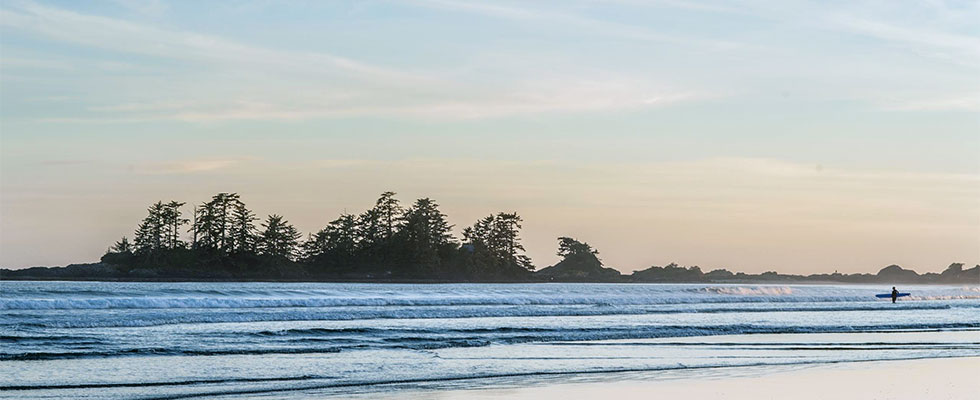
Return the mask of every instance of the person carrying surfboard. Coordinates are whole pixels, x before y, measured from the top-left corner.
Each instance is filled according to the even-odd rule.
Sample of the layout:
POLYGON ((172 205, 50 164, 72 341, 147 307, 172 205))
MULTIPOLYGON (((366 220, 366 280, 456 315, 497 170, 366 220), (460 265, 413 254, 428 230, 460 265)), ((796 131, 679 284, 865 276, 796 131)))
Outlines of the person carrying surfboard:
POLYGON ((891 298, 893 303, 896 303, 897 298, 899 294, 899 293, 896 288, 897 287, 893 287, 893 289, 891 293, 891 298))

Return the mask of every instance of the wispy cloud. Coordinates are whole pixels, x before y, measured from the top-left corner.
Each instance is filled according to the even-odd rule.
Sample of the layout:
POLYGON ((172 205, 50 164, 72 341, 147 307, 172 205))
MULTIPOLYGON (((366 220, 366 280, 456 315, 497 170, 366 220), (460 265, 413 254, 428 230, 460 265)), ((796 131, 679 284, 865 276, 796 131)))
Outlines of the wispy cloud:
POLYGON ((169 10, 169 5, 165 2, 161 0, 111 0, 112 2, 125 9, 141 14, 155 16, 161 15, 165 13, 169 10))
POLYGON ((322 74, 332 72, 346 78, 354 77, 373 80, 382 79, 389 83, 400 82, 420 83, 429 80, 401 71, 364 63, 340 56, 319 52, 293 52, 252 46, 216 36, 184 31, 159 28, 108 17, 83 14, 59 8, 27 2, 18 7, 0 7, 0 25, 44 36, 56 40, 113 51, 174 59, 230 65, 246 64, 252 67, 261 67, 273 70, 322 74))
MULTIPOLYGON (((702 173, 709 171, 722 175, 730 174, 753 175, 759 177, 780 177, 792 179, 817 179, 846 181, 855 180, 884 182, 900 180, 909 182, 914 181, 922 182, 926 181, 950 183, 980 183, 980 175, 957 173, 938 173, 861 169, 823 166, 819 164, 808 164, 772 158, 744 157, 719 157, 688 161, 651 164, 670 171, 695 171, 702 173)), ((980 192, 980 186, 974 189, 980 192)))
MULTIPOLYGON (((942 100, 941 90, 924 89, 922 97, 941 100, 880 102, 880 97, 895 97, 890 86, 874 91, 850 84, 874 73, 878 60, 859 65, 815 66, 810 60, 825 60, 825 55, 801 51, 774 46, 751 32, 727 35, 726 27, 671 27, 662 29, 630 15, 679 9, 696 13, 728 14, 741 19, 777 21, 822 33, 827 30, 875 38, 969 66, 980 64, 980 45, 974 36, 876 18, 870 11, 848 12, 848 7, 746 1, 729 4, 670 0, 566 3, 428 0, 399 3, 433 14, 451 14, 458 19, 488 17, 498 24, 523 25, 551 34, 607 38, 638 51, 663 50, 666 56, 637 56, 638 65, 630 65, 628 56, 611 60, 558 52, 546 47, 508 47, 490 40, 443 65, 424 67, 396 56, 360 58, 387 60, 367 62, 329 50, 283 50, 184 29, 84 13, 31 2, 4 3, 0 8, 0 27, 66 44, 103 50, 74 60, 65 54, 54 61, 15 54, 0 61, 20 73, 34 69, 60 69, 99 76, 101 85, 128 89, 93 93, 78 110, 64 107, 33 120, 58 123, 123 124, 162 121, 209 123, 228 121, 299 121, 359 116, 445 120, 496 118, 541 114, 630 111, 740 96, 759 88, 738 86, 746 82, 773 82, 804 77, 825 78, 845 88, 813 86, 809 96, 863 101, 892 110, 976 109, 974 98, 942 100), (137 55, 134 68, 112 54, 137 55), (141 63, 147 57, 169 61, 141 63), (112 58, 93 64, 98 57, 112 58)), ((915 77, 904 70, 877 82, 915 77)), ((167 13, 167 5, 148 5, 146 13, 167 13)), ((76 80, 78 94, 93 92, 76 80)), ((405 38, 408 49, 416 45, 405 38)))
POLYGON ((238 166, 250 160, 249 158, 220 158, 216 159, 208 159, 186 160, 146 163, 134 165, 132 169, 135 172, 145 174, 181 174, 200 173, 226 169, 238 166))
POLYGON ((43 160, 39 162, 40 165, 47 166, 59 167, 64 166, 76 166, 92 164, 97 162, 93 160, 77 159, 53 159, 51 160, 43 160))
POLYGON ((594 35, 617 37, 634 40, 686 45, 695 45, 716 50, 732 50, 745 47, 745 43, 726 40, 697 38, 689 35, 666 34, 645 27, 597 19, 550 9, 525 7, 529 2, 520 3, 524 6, 492 4, 484 2, 460 0, 425 0, 409 3, 419 6, 452 10, 482 15, 490 17, 517 20, 544 22, 552 22, 557 27, 564 30, 578 31, 585 30, 594 35))
POLYGON ((909 100, 897 100, 888 102, 883 105, 882 109, 888 111, 953 111, 980 112, 980 93, 974 93, 970 94, 938 98, 921 98, 909 100))
POLYGON ((520 90, 499 91, 473 90, 443 91, 439 97, 421 103, 410 96, 389 96, 382 98, 363 93, 313 96, 297 95, 281 101, 243 99, 216 101, 167 101, 133 102, 91 107, 92 117, 46 118, 46 122, 74 123, 137 122, 170 120, 188 122, 213 122, 243 120, 281 120, 288 121, 361 116, 395 116, 405 118, 441 120, 464 120, 544 113, 562 113, 584 111, 624 111, 662 107, 683 103, 710 100, 724 96, 719 93, 671 90, 650 85, 640 81, 574 81, 570 79, 528 83, 520 90))
MULTIPOLYGON (((73 66, 67 63, 54 60, 34 58, 4 57, 0 59, 0 68, 9 69, 46 69, 58 71, 70 71, 75 69, 73 66)), ((0 18, 2 18, 2 13, 0 13, 0 18)))
POLYGON ((828 18, 830 25, 839 27, 844 30, 907 46, 913 49, 917 49, 926 56, 941 57, 948 61, 975 66, 980 66, 980 37, 899 25, 871 19, 847 15, 837 15, 828 18))
MULTIPOLYGON (((223 85, 222 92, 202 88, 197 78, 185 84, 178 80, 169 87, 167 97, 136 94, 132 100, 88 106, 86 114, 46 116, 40 121, 60 123, 134 123, 168 120, 194 123, 242 120, 302 120, 358 116, 399 117, 448 120, 490 118, 538 113, 601 112, 657 107, 718 97, 717 93, 667 87, 656 82, 656 77, 632 77, 618 73, 592 80, 566 70, 564 79, 550 77, 555 71, 532 71, 532 75, 506 80, 490 87, 467 76, 442 75, 439 79, 432 78, 435 74, 411 73, 398 69, 374 65, 327 53, 274 50, 198 33, 160 28, 107 17, 81 14, 73 11, 28 2, 18 6, 0 8, 0 23, 5 27, 76 45, 195 63, 197 73, 218 75, 208 86, 223 85), (255 77, 259 84, 241 88, 226 85, 236 81, 228 77, 242 74, 255 77)), ((439 7, 460 7, 510 18, 557 18, 559 23, 573 23, 583 27, 592 24, 595 31, 611 30, 643 39, 673 41, 675 37, 663 37, 644 29, 621 26, 603 26, 601 21, 484 4, 447 2, 433 4, 439 7)))

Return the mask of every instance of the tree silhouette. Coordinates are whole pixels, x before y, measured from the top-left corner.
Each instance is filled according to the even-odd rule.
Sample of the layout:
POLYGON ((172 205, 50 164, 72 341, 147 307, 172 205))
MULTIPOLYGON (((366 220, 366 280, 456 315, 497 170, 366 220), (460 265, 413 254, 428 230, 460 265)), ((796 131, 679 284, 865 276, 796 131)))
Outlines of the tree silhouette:
POLYGON ((438 204, 429 198, 423 198, 417 200, 404 214, 403 223, 398 236, 402 245, 403 255, 403 261, 408 264, 408 268, 420 273, 432 273, 441 268, 443 261, 443 256, 447 251, 455 248, 455 240, 451 232, 453 225, 449 224, 447 216, 438 209, 438 204))
POLYGON ((110 247, 109 251, 113 253, 131 253, 133 250, 133 248, 127 237, 123 236, 120 240, 116 242, 110 247))
POLYGON ((342 216, 331 222, 323 229, 312 235, 303 245, 303 257, 305 261, 321 268, 335 268, 346 269, 355 264, 358 256, 359 246, 358 222, 356 216, 349 214, 343 214, 342 216))
POLYGON ((396 193, 388 191, 381 194, 380 198, 377 200, 374 208, 382 224, 383 230, 383 238, 389 241, 400 227, 404 210, 400 205, 398 200, 394 198, 396 193))
POLYGON ((194 247, 228 251, 228 229, 230 225, 230 211, 238 199, 238 195, 234 193, 222 193, 215 194, 210 201, 199 206, 193 226, 195 240, 194 247))
POLYGON ((514 267, 527 271, 533 271, 534 267, 529 257, 522 253, 525 249, 521 243, 519 234, 522 220, 518 214, 501 212, 478 220, 472 227, 465 228, 463 232, 468 250, 473 252, 478 259, 478 264, 489 265, 494 268, 507 270, 514 267))
POLYGON ((255 214, 246 207, 244 203, 236 199, 236 202, 232 205, 233 210, 229 226, 230 246, 230 251, 236 253, 255 253, 258 238, 254 222, 258 219, 255 214))
POLYGON ((569 237, 558 237, 559 245, 557 255, 564 258, 586 255, 597 255, 600 253, 591 247, 588 243, 578 241, 569 237))
POLYGON ((302 236, 296 229, 279 215, 274 214, 269 216, 262 226, 264 229, 261 233, 258 246, 260 254, 294 260, 297 254, 299 240, 302 236))
POLYGON ((165 240, 165 248, 170 249, 183 248, 185 244, 180 238, 181 227, 189 222, 187 218, 182 218, 182 213, 179 209, 186 204, 184 202, 171 201, 164 205, 161 214, 162 222, 164 226, 163 233, 165 240))
POLYGON ((163 248, 166 239, 165 235, 166 222, 164 218, 165 207, 163 203, 159 201, 150 206, 147 210, 148 215, 144 219, 138 226, 134 236, 135 248, 137 253, 145 254, 154 252, 163 248))
MULTIPOLYGON (((520 235, 522 219, 517 213, 498 212, 481 219, 463 231, 464 241, 462 247, 452 233, 453 226, 433 199, 419 198, 406 208, 389 191, 381 194, 370 209, 358 215, 345 213, 301 242, 301 233, 278 214, 270 215, 258 228, 256 214, 248 209, 237 193, 221 192, 194 208, 193 223, 182 215, 183 201, 157 202, 147 208, 147 215, 138 226, 132 243, 124 237, 107 251, 107 262, 126 264, 124 269, 159 268, 154 274, 195 274, 211 278, 274 276, 340 276, 358 279, 381 277, 420 279, 520 280, 528 277, 534 266, 525 254, 520 235), (190 222, 190 247, 181 238, 181 228, 190 222)), ((578 251, 575 243, 569 242, 559 252, 578 251)))

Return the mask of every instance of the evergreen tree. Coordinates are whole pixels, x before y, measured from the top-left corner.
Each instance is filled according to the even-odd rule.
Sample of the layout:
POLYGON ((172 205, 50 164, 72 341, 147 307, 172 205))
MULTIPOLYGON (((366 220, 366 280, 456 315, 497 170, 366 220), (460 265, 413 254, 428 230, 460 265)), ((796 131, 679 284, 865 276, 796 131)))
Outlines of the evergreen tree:
POLYGON ((261 225, 264 229, 260 236, 259 245, 260 254, 276 257, 280 257, 292 260, 296 257, 299 244, 299 240, 302 236, 297 229, 284 220, 282 216, 273 214, 261 225))
POLYGON ((403 250, 407 253, 404 258, 419 272, 432 272, 432 268, 438 268, 442 262, 440 253, 448 247, 453 247, 454 238, 451 233, 452 225, 448 223, 447 216, 438 209, 438 204, 428 198, 423 198, 417 200, 404 214, 404 223, 399 233, 404 245, 403 250))
POLYGON ((491 249, 490 241, 492 229, 495 219, 495 215, 491 215, 477 221, 473 226, 465 228, 463 231, 464 240, 469 244, 474 245, 479 245, 491 249))
POLYGON ((326 246, 327 236, 326 229, 322 229, 314 234, 308 234, 307 238, 300 246, 300 259, 309 264, 317 264, 323 257, 326 252, 326 246))
POLYGON ((123 236, 119 241, 115 242, 109 251, 112 253, 133 253, 133 248, 126 236, 123 236))
POLYGON ((237 253, 255 253, 258 239, 254 222, 257 220, 256 215, 243 204, 240 200, 235 202, 229 228, 230 242, 230 251, 237 253))
POLYGON ((381 194, 374 207, 365 212, 358 218, 359 252, 359 259, 370 269, 390 268, 396 264, 398 256, 396 247, 398 247, 394 240, 396 235, 403 223, 403 209, 394 197, 396 193, 388 191, 381 194))
POLYGON ((357 220, 355 216, 349 214, 345 214, 330 223, 326 229, 328 249, 344 257, 353 257, 357 250, 359 238, 357 228, 357 220))
POLYGON ((384 229, 381 217, 377 209, 372 208, 361 214, 357 219, 358 236, 360 237, 360 248, 364 250, 366 254, 371 253, 374 248, 380 246, 384 243, 384 229))
POLYGON ((198 206, 194 210, 194 219, 190 229, 193 234, 192 248, 199 249, 213 249, 217 247, 218 240, 210 234, 214 231, 213 226, 216 224, 213 210, 209 202, 198 206))
POLYGON ((216 234, 220 230, 217 212, 213 201, 205 203, 197 207, 195 214, 195 219, 191 229, 193 232, 194 239, 193 248, 216 249, 220 246, 220 238, 216 234))
POLYGON ((216 212, 218 224, 216 224, 215 229, 216 236, 220 239, 219 244, 219 248, 226 251, 232 251, 230 230, 233 211, 239 200, 239 195, 236 193, 220 193, 218 204, 216 204, 216 212))
POLYGON ((493 243, 497 246, 497 250, 501 257, 506 263, 520 267, 529 271, 533 271, 534 267, 529 257, 522 253, 526 250, 521 243, 519 232, 522 227, 522 218, 516 213, 498 213, 494 222, 492 230, 493 243))
POLYGON ((383 238, 386 240, 391 240, 401 225, 402 217, 404 210, 400 205, 398 200, 394 198, 396 193, 388 191, 381 194, 380 198, 376 202, 375 209, 383 227, 383 238))
POLYGON ((345 214, 330 223, 325 228, 310 236, 303 246, 304 259, 313 264, 322 266, 343 267, 350 267, 356 260, 359 249, 358 242, 359 238, 358 231, 358 222, 356 217, 350 214, 345 214))
POLYGON ((481 264, 487 264, 499 269, 508 270, 514 267, 531 272, 534 267, 529 257, 524 254, 524 248, 520 240, 519 232, 522 220, 516 213, 501 213, 486 217, 478 221, 471 227, 466 228, 463 233, 467 244, 467 248, 474 252, 478 258, 483 258, 481 264))
POLYGON ((162 206, 161 214, 162 222, 164 226, 164 230, 163 234, 165 242, 163 247, 169 249, 184 248, 184 242, 180 240, 180 231, 181 227, 189 222, 187 218, 183 218, 180 209, 186 203, 174 201, 172 201, 162 206))
POLYGON ((134 245, 137 253, 144 254, 151 253, 162 249, 166 240, 166 228, 167 226, 164 214, 166 208, 163 203, 158 201, 150 206, 147 210, 148 214, 139 225, 135 233, 134 245))
MULTIPOLYGON (((147 215, 138 226, 134 236, 134 242, 130 245, 127 239, 125 245, 130 247, 134 253, 141 255, 157 254, 161 251, 184 247, 184 243, 180 239, 180 230, 182 225, 186 224, 188 220, 182 217, 180 208, 184 203, 173 201, 166 203, 159 201, 147 208, 147 215)), ((121 240, 116 246, 123 245, 121 240)))
POLYGON ((222 192, 213 196, 212 200, 198 207, 196 217, 195 224, 192 228, 196 239, 195 247, 221 250, 227 252, 233 251, 235 246, 234 240, 231 234, 231 228, 233 224, 233 218, 235 211, 241 203, 238 193, 226 193, 222 192))
POLYGON ((587 243, 578 241, 569 237, 558 237, 559 245, 557 255, 564 258, 570 258, 579 256, 590 255, 596 256, 600 253, 587 243))

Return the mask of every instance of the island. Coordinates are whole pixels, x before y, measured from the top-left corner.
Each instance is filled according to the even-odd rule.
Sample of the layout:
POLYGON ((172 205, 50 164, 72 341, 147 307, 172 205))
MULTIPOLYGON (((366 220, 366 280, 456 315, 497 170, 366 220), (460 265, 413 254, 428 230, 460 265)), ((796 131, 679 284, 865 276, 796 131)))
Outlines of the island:
POLYGON ((447 217, 432 198, 421 198, 404 207, 393 192, 383 192, 371 208, 359 214, 343 214, 306 238, 281 215, 269 215, 261 222, 236 193, 217 193, 207 202, 194 208, 190 219, 181 210, 187 203, 175 201, 153 203, 131 239, 123 237, 109 248, 99 262, 58 267, 35 267, 23 269, 0 269, 0 280, 220 281, 403 282, 435 283, 444 282, 599 282, 622 283, 873 283, 896 284, 980 284, 980 265, 965 269, 963 263, 951 263, 942 273, 921 273, 892 264, 873 274, 825 274, 803 275, 782 274, 772 271, 754 275, 720 269, 703 272, 699 266, 682 267, 674 263, 663 266, 655 266, 626 275, 604 265, 598 251, 589 244, 567 236, 558 237, 558 263, 538 270, 526 254, 520 235, 522 219, 516 212, 499 212, 488 215, 462 230, 462 238, 455 237, 447 217))

